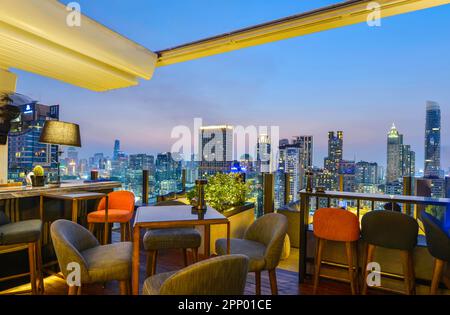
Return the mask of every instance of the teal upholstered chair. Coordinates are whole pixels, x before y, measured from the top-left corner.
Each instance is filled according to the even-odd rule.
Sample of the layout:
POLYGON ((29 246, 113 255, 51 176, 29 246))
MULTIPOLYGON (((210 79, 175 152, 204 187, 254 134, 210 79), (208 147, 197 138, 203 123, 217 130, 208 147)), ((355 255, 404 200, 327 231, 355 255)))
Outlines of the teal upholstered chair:
MULTIPOLYGON (((192 251, 194 263, 198 261, 198 249, 201 244, 201 235, 197 230, 192 227, 188 227, 184 228, 152 229, 148 230, 144 236, 143 240, 144 248, 147 253, 147 277, 156 274, 156 268, 157 254, 159 250, 168 249, 182 249, 185 267, 188 265, 187 249, 191 249, 192 251)), ((156 206, 187 206, 183 203, 175 200, 169 200, 157 203, 156 206)))
MULTIPOLYGON (((0 254, 5 254, 28 249, 29 265, 29 270, 31 286, 31 294, 44 293, 44 286, 42 270, 41 245, 40 240, 41 240, 42 224, 42 220, 28 220, 11 223, 7 215, 2 211, 0 211, 0 254)), ((21 276, 13 276, 17 278, 21 276)))
MULTIPOLYGON (((243 239, 231 239, 230 243, 231 247, 231 254, 242 254, 249 257, 249 272, 255 272, 256 286, 256 293, 258 296, 261 292, 261 271, 266 270, 269 272, 270 281, 272 294, 278 294, 276 275, 276 267, 278 266, 281 256, 288 225, 287 219, 284 215, 273 213, 265 215, 254 222, 246 231, 243 239)), ((216 242, 216 254, 225 256, 227 248, 227 239, 218 239, 216 242)))
POLYGON ((81 289, 82 285, 96 283, 104 283, 108 281, 117 280, 120 284, 120 294, 129 294, 131 275, 132 249, 132 242, 124 242, 101 246, 93 234, 83 227, 73 222, 65 220, 57 220, 51 226, 51 235, 56 254, 61 271, 66 279, 73 270, 73 263, 77 263, 80 267, 80 281, 79 285, 69 286, 69 295, 81 294, 81 289))
MULTIPOLYGON (((368 264, 373 262, 374 253, 377 247, 387 248, 393 250, 399 251, 401 253, 406 294, 415 294, 415 277, 413 255, 413 251, 417 243, 418 232, 419 228, 417 221, 408 215, 393 211, 378 210, 369 212, 363 216, 361 224, 361 237, 366 245, 365 261, 364 266, 365 274, 363 279, 367 279, 369 272, 367 269, 368 264)), ((362 294, 367 294, 368 286, 368 282, 364 280, 362 294)))
POLYGON ((176 272, 163 273, 150 277, 144 282, 143 291, 143 295, 243 295, 245 287, 248 270, 248 258, 243 255, 227 255, 213 258, 199 262, 176 272))
POLYGON ((439 284, 443 273, 445 270, 445 265, 450 262, 450 231, 446 231, 442 222, 433 216, 422 210, 421 217, 425 230, 428 250, 435 259, 432 281, 430 292, 430 294, 435 295, 438 293, 439 284))

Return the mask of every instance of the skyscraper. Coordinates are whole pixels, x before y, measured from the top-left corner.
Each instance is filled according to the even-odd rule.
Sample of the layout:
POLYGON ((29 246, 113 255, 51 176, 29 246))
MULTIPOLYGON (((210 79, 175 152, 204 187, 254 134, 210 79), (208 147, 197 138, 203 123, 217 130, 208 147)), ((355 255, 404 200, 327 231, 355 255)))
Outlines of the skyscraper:
POLYGON ((428 100, 426 108, 426 115, 425 138, 425 158, 424 177, 440 177, 440 162, 441 146, 440 148, 441 140, 441 113, 439 104, 428 100))
POLYGON ((338 190, 338 174, 339 164, 343 157, 343 131, 339 131, 335 132, 331 131, 328 134, 328 155, 324 161, 324 167, 333 177, 333 185, 329 188, 333 190, 338 190))
POLYGON ((42 128, 46 120, 59 120, 59 105, 54 105, 50 106, 39 104, 35 102, 22 106, 18 106, 21 112, 19 118, 11 122, 11 131, 8 138, 9 142, 8 151, 8 175, 9 179, 18 180, 20 172, 31 171, 35 165, 39 165, 43 166, 47 172, 56 172, 57 168, 58 146, 54 145, 40 143, 39 140, 42 128))
POLYGON ((114 143, 113 160, 114 161, 118 160, 120 152, 120 140, 116 139, 114 143))
POLYGON ((361 161, 356 164, 356 186, 358 191, 364 193, 375 193, 377 190, 377 186, 379 181, 378 176, 379 171, 378 168, 378 164, 373 162, 373 163, 369 162, 361 161))
POLYGON ((386 183, 389 184, 398 181, 405 176, 415 176, 415 152, 411 150, 411 146, 403 144, 403 135, 399 133, 397 129, 394 123, 387 137, 387 160, 386 183))
POLYGON ((306 181, 305 174, 306 170, 312 168, 313 158, 313 136, 300 136, 295 138, 291 144, 284 142, 286 141, 280 142, 279 153, 278 170, 290 175, 290 193, 289 200, 294 201, 297 199, 297 194, 304 186, 306 181))
POLYGON ((271 171, 271 147, 270 138, 268 135, 264 134, 260 135, 258 140, 257 147, 257 172, 260 173, 270 173, 271 171))
POLYGON ((387 141, 387 163, 386 182, 389 183, 396 181, 402 176, 402 167, 401 163, 402 157, 402 152, 401 148, 403 143, 403 136, 399 134, 399 133, 394 123, 391 129, 388 134, 387 141))
POLYGON ((217 173, 226 173, 231 171, 231 167, 233 163, 233 126, 224 125, 222 126, 205 126, 200 128, 200 138, 199 157, 201 157, 199 168, 199 178, 217 173))

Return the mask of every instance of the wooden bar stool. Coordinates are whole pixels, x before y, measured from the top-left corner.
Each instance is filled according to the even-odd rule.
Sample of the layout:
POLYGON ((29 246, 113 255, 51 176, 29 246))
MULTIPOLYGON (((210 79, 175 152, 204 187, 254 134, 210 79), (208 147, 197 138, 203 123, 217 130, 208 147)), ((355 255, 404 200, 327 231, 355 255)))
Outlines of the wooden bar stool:
POLYGON ((403 270, 406 294, 415 294, 415 277, 413 257, 413 251, 417 243, 418 232, 419 226, 415 219, 407 215, 398 212, 377 210, 370 212, 363 216, 361 234, 363 240, 366 244, 365 274, 362 294, 367 294, 368 286, 367 279, 369 275, 367 268, 368 264, 372 262, 376 247, 381 247, 400 251, 402 256, 403 270))
POLYGON ((358 290, 357 279, 358 270, 357 257, 357 243, 360 237, 360 230, 358 217, 354 214, 346 210, 333 208, 323 208, 316 211, 313 218, 314 234, 317 240, 316 256, 315 261, 314 294, 318 293, 317 292, 320 275, 320 270, 322 262, 322 256, 326 241, 345 242, 348 265, 349 280, 351 285, 351 290, 353 295, 357 294, 358 290), (354 257, 356 254, 356 267, 354 264, 354 257))
POLYGON ((450 237, 449 233, 445 230, 442 223, 438 219, 427 213, 424 210, 421 214, 421 218, 424 225, 425 230, 428 249, 430 253, 435 259, 431 288, 430 289, 430 294, 435 295, 438 293, 438 289, 442 274, 445 269, 445 265, 450 262, 450 237))
MULTIPOLYGON (((0 254, 5 254, 24 250, 28 250, 29 271, 31 286, 31 294, 44 294, 44 286, 42 270, 41 245, 42 220, 28 220, 11 223, 4 212, 0 211, 0 254)), ((16 275, 1 279, 0 281, 10 280, 24 276, 23 274, 21 275, 16 275)))

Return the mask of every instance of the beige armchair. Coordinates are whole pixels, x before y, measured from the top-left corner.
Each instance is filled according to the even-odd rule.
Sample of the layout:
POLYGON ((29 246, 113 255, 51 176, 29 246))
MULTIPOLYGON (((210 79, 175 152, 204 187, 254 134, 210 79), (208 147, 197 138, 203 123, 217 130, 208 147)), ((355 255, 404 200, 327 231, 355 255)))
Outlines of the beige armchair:
MULTIPOLYGON (((279 263, 287 230, 288 223, 286 217, 280 214, 273 213, 265 215, 254 222, 246 231, 243 239, 231 239, 231 254, 239 254, 246 255, 249 259, 249 272, 255 272, 256 286, 256 293, 258 296, 261 292, 261 271, 267 270, 269 273, 272 294, 278 294, 276 275, 275 270, 279 263)), ((227 247, 227 239, 218 239, 216 242, 216 254, 225 256, 227 247)))

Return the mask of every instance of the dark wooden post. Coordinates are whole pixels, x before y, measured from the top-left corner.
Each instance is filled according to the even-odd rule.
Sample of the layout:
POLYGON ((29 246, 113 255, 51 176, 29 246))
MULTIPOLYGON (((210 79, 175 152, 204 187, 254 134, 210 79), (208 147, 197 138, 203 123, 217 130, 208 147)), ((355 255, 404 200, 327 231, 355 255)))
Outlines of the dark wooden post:
POLYGON ((181 173, 182 177, 181 179, 182 185, 182 191, 185 192, 186 192, 186 169, 182 169, 182 175, 181 173))
MULTIPOLYGON (((403 195, 407 196, 411 196, 412 194, 412 177, 410 176, 407 176, 403 177, 403 195)), ((409 204, 404 204, 404 213, 408 215, 411 215, 411 205, 409 204)))
POLYGON ((142 175, 142 204, 148 204, 149 200, 149 170, 143 170, 142 175))
POLYGON ((263 206, 264 214, 266 214, 274 212, 274 175, 269 173, 264 173, 263 176, 263 186, 264 188, 263 193, 264 191, 263 200, 263 206))
POLYGON ((290 174, 288 173, 284 173, 284 204, 286 205, 290 203, 291 202, 290 197, 291 183, 290 180, 290 174))

